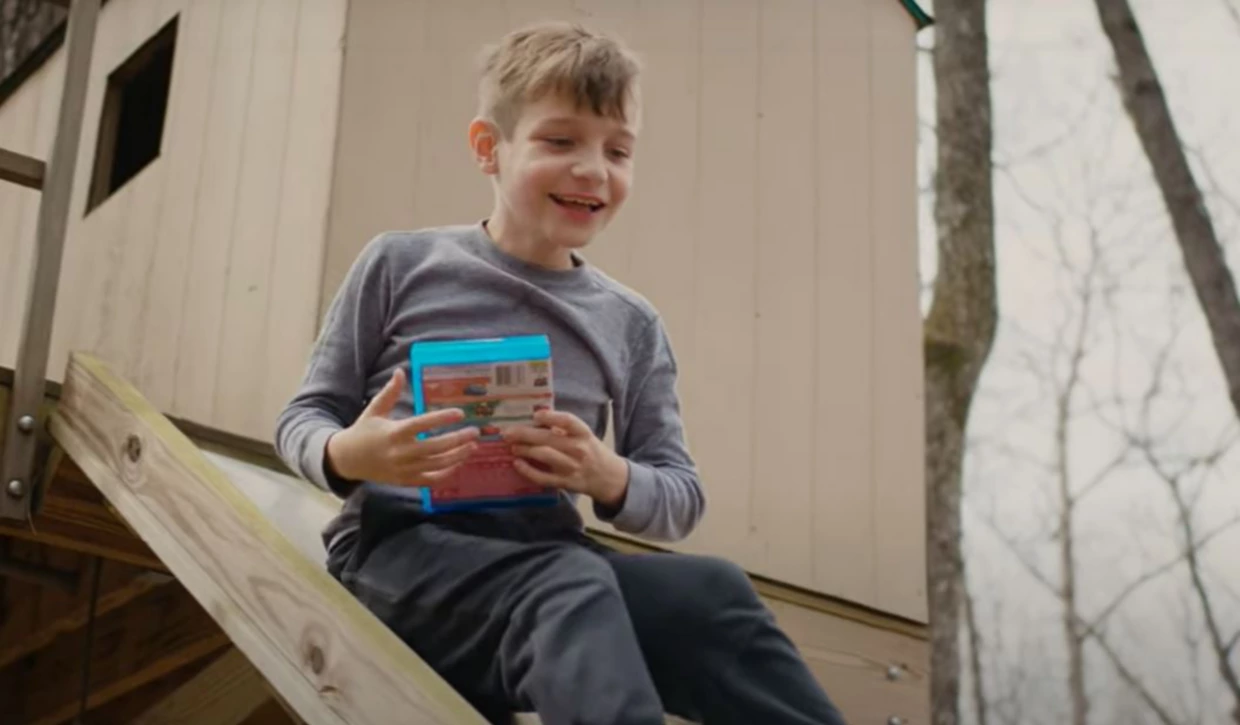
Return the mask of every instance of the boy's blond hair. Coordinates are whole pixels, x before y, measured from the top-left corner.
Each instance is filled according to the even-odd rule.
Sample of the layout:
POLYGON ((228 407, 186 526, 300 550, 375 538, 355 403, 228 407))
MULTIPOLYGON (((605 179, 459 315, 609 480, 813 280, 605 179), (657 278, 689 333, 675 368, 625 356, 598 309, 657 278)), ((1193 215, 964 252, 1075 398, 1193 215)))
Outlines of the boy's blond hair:
POLYGON ((636 109, 640 65, 635 55, 617 39, 572 23, 547 21, 510 32, 483 55, 479 114, 495 123, 505 138, 511 135, 524 104, 536 101, 548 93, 558 93, 575 103, 578 109, 589 109, 592 113, 628 121, 636 109))

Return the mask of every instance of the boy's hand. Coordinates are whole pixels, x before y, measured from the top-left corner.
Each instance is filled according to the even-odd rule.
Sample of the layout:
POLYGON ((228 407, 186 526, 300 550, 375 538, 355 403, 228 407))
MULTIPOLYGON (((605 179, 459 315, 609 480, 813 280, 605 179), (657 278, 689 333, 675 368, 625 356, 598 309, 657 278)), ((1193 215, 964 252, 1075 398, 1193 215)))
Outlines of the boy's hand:
POLYGON ((628 463, 604 444, 583 421, 568 412, 545 410, 534 413, 534 421, 540 427, 518 426, 507 429, 504 435, 517 459, 514 464, 517 471, 533 482, 586 495, 606 506, 614 507, 622 501, 627 489, 628 463), (540 463, 543 468, 532 465, 529 461, 540 463))
POLYGON ((327 463, 339 476, 351 480, 369 480, 398 485, 421 486, 431 485, 447 476, 473 453, 479 433, 478 428, 467 428, 423 440, 417 438, 418 434, 464 420, 464 412, 457 409, 438 411, 401 420, 393 420, 388 417, 405 390, 405 375, 398 368, 390 380, 351 426, 332 435, 328 440, 326 453, 327 463))

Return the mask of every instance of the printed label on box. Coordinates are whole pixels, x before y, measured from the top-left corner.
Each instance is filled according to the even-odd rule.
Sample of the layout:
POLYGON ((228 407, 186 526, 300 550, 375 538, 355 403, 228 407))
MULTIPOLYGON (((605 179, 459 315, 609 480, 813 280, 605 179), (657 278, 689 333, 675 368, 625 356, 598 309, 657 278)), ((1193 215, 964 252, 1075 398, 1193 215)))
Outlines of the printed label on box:
POLYGON ((423 368, 421 383, 427 412, 449 408, 462 409, 466 420, 448 429, 438 430, 435 434, 466 427, 478 427, 481 433, 478 450, 447 479, 431 488, 430 495, 432 503, 479 498, 506 498, 545 494, 549 490, 531 482, 516 471, 508 444, 502 440, 502 430, 513 425, 532 424, 535 411, 553 407, 550 362, 545 359, 507 362, 452 365, 429 365, 423 368))

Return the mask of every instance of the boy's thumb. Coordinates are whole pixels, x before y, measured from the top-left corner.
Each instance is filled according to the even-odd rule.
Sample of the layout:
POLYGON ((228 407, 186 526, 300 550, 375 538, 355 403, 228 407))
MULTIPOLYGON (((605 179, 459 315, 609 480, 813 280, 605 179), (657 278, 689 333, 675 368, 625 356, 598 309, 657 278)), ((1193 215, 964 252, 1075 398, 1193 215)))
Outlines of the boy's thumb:
POLYGON ((405 377, 402 369, 398 368, 387 383, 366 407, 362 414, 363 417, 386 417, 391 413, 405 388, 405 377))

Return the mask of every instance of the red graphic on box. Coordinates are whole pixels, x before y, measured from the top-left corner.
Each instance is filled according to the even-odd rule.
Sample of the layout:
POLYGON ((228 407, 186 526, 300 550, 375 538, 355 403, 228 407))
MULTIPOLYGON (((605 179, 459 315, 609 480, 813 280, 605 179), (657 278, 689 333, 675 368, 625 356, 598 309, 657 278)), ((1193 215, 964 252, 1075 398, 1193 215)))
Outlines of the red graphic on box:
POLYGON ((554 407, 549 362, 544 360, 512 362, 459 365, 429 366, 423 370, 421 384, 426 411, 455 408, 465 411, 465 420, 452 428, 477 427, 482 434, 474 455, 443 481, 429 488, 432 504, 481 499, 504 499, 545 495, 553 491, 530 481, 515 470, 510 446, 502 439, 502 430, 513 425, 532 425, 534 411, 554 407))

